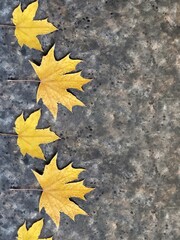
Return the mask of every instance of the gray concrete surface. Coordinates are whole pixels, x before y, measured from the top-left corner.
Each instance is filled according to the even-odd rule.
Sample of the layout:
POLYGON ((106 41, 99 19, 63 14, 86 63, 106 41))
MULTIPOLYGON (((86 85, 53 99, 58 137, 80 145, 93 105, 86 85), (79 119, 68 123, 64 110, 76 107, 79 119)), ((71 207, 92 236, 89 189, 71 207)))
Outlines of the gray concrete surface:
MULTIPOLYGON (((36 103, 37 83, 8 83, 6 79, 38 79, 28 61, 28 59, 40 64, 42 53, 25 47, 21 49, 18 45, 11 28, 0 28, 0 132, 12 133, 15 119, 24 111, 26 117, 35 110, 41 107, 43 114, 38 127, 45 127, 49 126, 62 138, 58 142, 42 146, 48 162, 54 154, 58 152, 58 162, 60 169, 72 161, 75 167, 84 167, 88 171, 81 175, 87 186, 96 187, 96 190, 87 196, 87 202, 74 199, 78 204, 89 213, 91 217, 77 216, 75 223, 62 213, 60 230, 57 230, 51 220, 44 212, 38 213, 38 202, 40 193, 31 191, 19 192, 8 191, 12 188, 33 188, 39 186, 30 169, 42 172, 46 162, 26 156, 22 156, 16 143, 16 138, 0 137, 0 240, 12 240, 16 239, 18 229, 26 219, 28 226, 41 217, 45 217, 45 226, 42 233, 42 237, 48 237, 54 234, 54 240, 180 240, 179 182, 178 175, 179 160, 178 156, 179 112, 179 73, 180 59, 178 55, 179 43, 180 6, 177 0, 128 0, 40 0, 40 7, 36 18, 47 17, 59 28, 58 32, 40 37, 45 53, 56 41, 56 56, 58 60, 70 52, 73 58, 81 58, 85 62, 77 67, 83 70, 83 76, 93 78, 92 82, 84 87, 85 93, 70 90, 88 106, 85 108, 75 107, 72 113, 60 105, 56 123, 42 102, 36 103)), ((18 5, 19 1, 4 0, 0 2, 0 23, 11 23, 11 15, 14 8, 18 5)), ((23 7, 33 1, 27 0, 21 0, 23 7)))

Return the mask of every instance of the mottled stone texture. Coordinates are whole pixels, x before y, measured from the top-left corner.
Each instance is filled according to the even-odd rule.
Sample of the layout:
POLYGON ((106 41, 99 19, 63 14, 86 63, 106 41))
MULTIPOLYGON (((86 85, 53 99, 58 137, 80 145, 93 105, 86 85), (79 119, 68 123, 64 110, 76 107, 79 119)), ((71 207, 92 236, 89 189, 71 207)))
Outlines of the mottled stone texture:
MULTIPOLYGON (((83 93, 70 90, 86 104, 87 108, 75 107, 72 113, 60 105, 57 121, 53 120, 52 115, 41 102, 36 103, 37 83, 8 83, 6 79, 38 79, 28 61, 30 60, 40 63, 43 53, 25 47, 21 49, 14 36, 13 28, 0 28, 0 132, 12 133, 15 119, 23 111, 26 117, 36 109, 42 107, 42 117, 39 123, 39 127, 46 127, 50 125, 52 130, 62 138, 58 141, 42 147, 49 163, 52 156, 58 151, 58 164, 61 169, 73 160, 74 167, 83 167, 88 170, 80 176, 88 187, 96 187, 95 191, 89 194, 86 202, 74 199, 79 205, 89 213, 89 217, 77 216, 75 223, 68 217, 62 214, 61 225, 58 231, 44 211, 39 214, 38 205, 40 193, 35 191, 18 192, 8 190, 12 188, 37 188, 38 184, 30 169, 34 169, 42 173, 45 163, 38 159, 34 159, 29 156, 22 156, 16 143, 16 137, 0 137, 0 240, 12 240, 16 239, 17 230, 26 219, 28 226, 38 219, 45 217, 45 226, 42 232, 41 238, 49 237, 54 234, 54 240, 152 240, 180 240, 180 218, 178 188, 178 139, 179 129, 178 124, 179 116, 178 87, 178 80, 180 60, 178 53, 180 47, 179 42, 180 6, 177 0, 44 0, 40 0, 40 7, 36 18, 42 18, 46 17, 59 28, 59 32, 39 37, 46 53, 55 42, 57 60, 71 52, 71 58, 79 58, 85 61, 77 67, 84 77, 93 78, 92 82, 86 85, 83 93)), ((0 23, 11 23, 11 15, 14 8, 18 5, 19 1, 3 0, 0 4, 0 23)), ((27 0, 21 0, 23 8, 33 1, 27 0)))

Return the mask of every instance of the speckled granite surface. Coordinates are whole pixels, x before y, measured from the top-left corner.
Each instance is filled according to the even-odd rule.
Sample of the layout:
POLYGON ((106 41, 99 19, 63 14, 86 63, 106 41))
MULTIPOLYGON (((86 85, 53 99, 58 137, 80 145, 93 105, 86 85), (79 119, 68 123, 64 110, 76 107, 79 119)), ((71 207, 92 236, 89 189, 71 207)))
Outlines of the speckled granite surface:
MULTIPOLYGON (((29 63, 29 58, 39 64, 42 56, 41 52, 19 47, 11 29, 0 28, 0 132, 13 132, 14 120, 23 110, 26 116, 41 106, 44 114, 38 126, 45 127, 49 126, 62 138, 58 142, 43 146, 48 162, 57 150, 59 167, 63 167, 73 160, 74 167, 84 167, 88 171, 81 175, 87 186, 96 187, 96 190, 87 196, 87 202, 75 200, 79 205, 89 213, 91 217, 77 216, 75 223, 62 213, 60 229, 57 231, 54 225, 44 212, 38 213, 38 207, 39 193, 29 191, 17 193, 8 190, 13 187, 30 188, 39 186, 30 169, 35 169, 42 173, 45 162, 27 156, 22 157, 16 144, 16 138, 0 137, 0 240, 14 240, 19 226, 26 220, 29 227, 35 220, 45 217, 46 223, 42 233, 42 237, 48 237, 54 234, 54 240, 151 240, 180 240, 179 182, 178 175, 179 160, 178 156, 179 112, 179 85, 178 81, 180 61, 178 53, 180 47, 179 42, 180 6, 176 0, 131 0, 127 1, 123 0, 41 0, 40 8, 37 15, 38 18, 49 16, 49 20, 59 27, 59 32, 40 37, 45 53, 56 41, 56 55, 58 59, 70 52, 73 58, 81 58, 85 62, 77 67, 83 70, 83 76, 95 79, 90 84, 86 85, 84 93, 72 90, 80 99, 86 103, 87 108, 75 107, 72 113, 60 105, 57 122, 53 120, 51 115, 41 102, 37 105, 35 99, 37 87, 37 83, 7 83, 5 79, 36 79, 35 73, 29 63)), ((0 23, 10 23, 12 10, 18 5, 19 1, 4 0, 0 2, 0 23)), ((22 0, 23 8, 32 1, 22 0)))

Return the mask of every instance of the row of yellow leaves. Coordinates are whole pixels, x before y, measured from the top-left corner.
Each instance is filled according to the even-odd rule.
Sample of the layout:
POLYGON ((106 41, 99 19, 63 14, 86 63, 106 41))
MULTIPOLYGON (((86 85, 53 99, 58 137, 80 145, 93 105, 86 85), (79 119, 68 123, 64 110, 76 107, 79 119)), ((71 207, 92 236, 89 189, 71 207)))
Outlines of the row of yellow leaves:
MULTIPOLYGON (((60 222, 60 213, 62 212, 66 214, 73 220, 77 214, 88 215, 80 207, 70 200, 71 196, 85 200, 84 196, 92 190, 92 188, 85 187, 82 181, 73 181, 77 180, 79 175, 85 169, 75 169, 71 164, 60 170, 57 166, 57 155, 51 160, 50 164, 45 166, 43 175, 33 172, 42 189, 42 192, 39 205, 40 211, 43 207, 47 213, 58 227, 60 222)), ((39 87, 37 93, 37 102, 41 99, 52 114, 55 119, 57 117, 58 109, 58 103, 60 103, 71 111, 75 105, 84 106, 84 104, 73 95, 67 91, 70 87, 76 89, 83 91, 82 86, 91 80, 81 77, 81 72, 71 73, 71 72, 76 70, 76 65, 82 61, 78 60, 72 60, 69 55, 58 61, 55 59, 54 52, 54 47, 52 47, 46 56, 42 58, 41 66, 31 63, 40 81, 39 87)), ((45 19, 41 20, 34 20, 34 18, 38 9, 38 0, 30 4, 23 12, 20 4, 14 11, 12 20, 15 26, 15 34, 21 47, 24 45, 39 50, 43 50, 37 36, 41 34, 48 34, 58 29, 45 19)), ((44 155, 39 145, 42 144, 52 142, 60 138, 48 128, 46 129, 36 129, 42 112, 39 110, 30 115, 25 121, 23 114, 16 119, 15 126, 15 130, 18 136, 17 143, 23 155, 27 154, 45 160, 44 155)), ((25 223, 18 231, 18 240, 38 240, 43 226, 43 219, 33 224, 33 225, 28 231, 25 223)))

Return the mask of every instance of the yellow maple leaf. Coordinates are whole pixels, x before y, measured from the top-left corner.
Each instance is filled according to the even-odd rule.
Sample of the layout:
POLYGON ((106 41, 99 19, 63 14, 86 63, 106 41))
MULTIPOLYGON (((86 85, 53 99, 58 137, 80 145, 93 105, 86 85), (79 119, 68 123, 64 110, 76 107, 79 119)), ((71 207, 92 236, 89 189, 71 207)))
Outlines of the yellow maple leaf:
POLYGON ((78 90, 83 91, 82 86, 90 81, 89 79, 86 79, 81 76, 81 72, 73 73, 69 73, 76 69, 77 64, 81 62, 81 60, 74 60, 70 59, 69 55, 58 61, 55 59, 54 52, 54 45, 50 50, 47 55, 43 57, 40 67, 31 62, 32 66, 34 69, 40 80, 40 83, 37 94, 37 102, 42 98, 43 102, 55 117, 57 116, 58 108, 58 103, 60 103, 71 111, 73 106, 79 105, 80 107, 85 105, 73 95, 66 90, 73 88, 78 90))
POLYGON ((40 211, 43 207, 48 215, 49 215, 58 228, 60 221, 60 213, 64 213, 74 220, 76 215, 80 214, 87 215, 87 213, 83 210, 69 199, 73 197, 79 198, 85 200, 84 196, 88 193, 94 189, 92 188, 88 188, 83 185, 83 181, 73 182, 78 179, 79 174, 85 170, 83 169, 77 169, 73 168, 71 164, 61 170, 58 169, 56 163, 57 155, 51 161, 49 165, 45 166, 43 175, 38 174, 37 172, 33 172, 43 190, 42 194, 40 198, 39 207, 40 211))
POLYGON ((45 159, 42 151, 39 145, 52 142, 60 138, 53 132, 48 128, 44 129, 36 129, 36 127, 40 118, 41 112, 42 111, 38 110, 30 115, 25 121, 22 113, 16 120, 15 123, 15 130, 18 135, 18 138, 17 143, 20 148, 20 150, 23 155, 28 154, 32 156, 32 157, 36 157, 41 159, 45 159))
POLYGON ((57 30, 58 29, 46 20, 48 19, 38 20, 33 20, 36 14, 38 7, 38 1, 36 1, 31 4, 29 4, 27 8, 23 11, 22 12, 21 5, 19 5, 13 12, 13 18, 12 20, 15 26, 16 26, 15 31, 15 35, 18 40, 19 45, 22 47, 23 45, 27 45, 28 47, 33 48, 38 50, 42 50, 42 48, 37 36, 43 34, 47 34, 57 30))
POLYGON ((27 230, 26 225, 26 223, 25 223, 19 228, 18 232, 18 236, 17 240, 52 240, 52 236, 51 238, 41 239, 39 239, 40 234, 43 226, 43 219, 40 220, 33 224, 31 228, 28 229, 30 230, 27 230))

